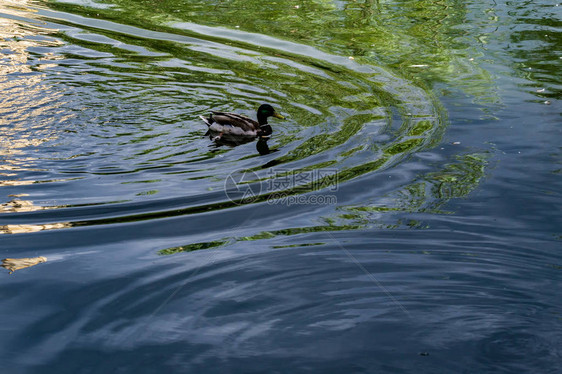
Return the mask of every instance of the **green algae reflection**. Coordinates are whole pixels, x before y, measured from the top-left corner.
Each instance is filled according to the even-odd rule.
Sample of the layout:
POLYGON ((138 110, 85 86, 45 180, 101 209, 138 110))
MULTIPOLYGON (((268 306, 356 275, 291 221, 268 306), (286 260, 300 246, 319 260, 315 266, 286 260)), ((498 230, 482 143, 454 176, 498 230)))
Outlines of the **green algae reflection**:
MULTIPOLYGON (((375 203, 362 205, 337 207, 339 212, 329 217, 320 217, 321 225, 301 227, 289 227, 284 229, 269 231, 263 231, 247 236, 223 238, 210 242, 201 242, 160 250, 157 254, 166 255, 209 249, 217 249, 237 242, 267 240, 273 239, 284 236, 296 236, 314 233, 362 230, 370 228, 399 229, 423 229, 427 227, 424 223, 413 219, 392 221, 392 214, 389 222, 384 215, 380 219, 380 214, 401 212, 444 214, 442 207, 452 199, 463 198, 472 192, 479 184, 481 179, 485 177, 485 169, 488 163, 488 153, 475 153, 457 156, 456 161, 445 165, 442 170, 423 175, 412 183, 393 193, 390 200, 392 204, 379 204, 375 203), (379 218, 372 218, 374 212, 379 218)), ((317 241, 310 242, 305 237, 292 239, 299 242, 291 245, 272 245, 273 249, 292 248, 313 246, 325 244, 317 241)))

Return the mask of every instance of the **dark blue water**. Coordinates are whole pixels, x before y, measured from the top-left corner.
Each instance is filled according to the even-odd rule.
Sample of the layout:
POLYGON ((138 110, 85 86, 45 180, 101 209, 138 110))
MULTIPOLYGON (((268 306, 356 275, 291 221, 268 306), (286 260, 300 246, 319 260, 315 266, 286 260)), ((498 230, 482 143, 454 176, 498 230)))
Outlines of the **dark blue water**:
POLYGON ((559 373, 562 360, 561 98, 561 6, 554 1, 522 2, 427 1, 271 3, 147 1, 71 2, 0 2, 0 257, 4 258, 47 258, 44 263, 0 274, 0 360, 5 373, 411 373, 559 373), (213 145, 198 117, 213 108, 253 114, 261 102, 270 102, 287 120, 270 119, 274 130, 267 155, 258 153, 255 141, 235 147, 213 145))

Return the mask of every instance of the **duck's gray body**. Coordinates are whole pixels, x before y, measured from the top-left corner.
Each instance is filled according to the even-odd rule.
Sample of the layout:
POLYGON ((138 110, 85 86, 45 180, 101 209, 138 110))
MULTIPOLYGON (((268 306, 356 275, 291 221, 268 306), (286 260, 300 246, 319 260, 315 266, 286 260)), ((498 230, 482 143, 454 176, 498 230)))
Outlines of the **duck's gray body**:
POLYGON ((212 113, 209 117, 199 116, 207 124, 210 132, 228 136, 245 137, 257 137, 261 131, 259 123, 251 118, 241 115, 232 113, 212 111, 212 113))
POLYGON ((257 111, 257 121, 243 115, 235 114, 237 113, 212 111, 209 117, 199 116, 209 128, 208 133, 214 141, 221 140, 227 140, 237 144, 247 142, 257 137, 269 137, 272 133, 272 129, 266 119, 271 116, 282 119, 285 118, 275 111, 271 105, 267 104, 262 104, 257 111))

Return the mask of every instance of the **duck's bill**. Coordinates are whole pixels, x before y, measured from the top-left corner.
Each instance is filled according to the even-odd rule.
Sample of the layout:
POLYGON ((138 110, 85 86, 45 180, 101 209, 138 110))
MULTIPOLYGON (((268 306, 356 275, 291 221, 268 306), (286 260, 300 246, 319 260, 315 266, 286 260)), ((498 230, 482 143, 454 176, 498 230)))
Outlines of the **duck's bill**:
POLYGON ((286 117, 283 117, 283 116, 276 112, 275 113, 274 111, 273 116, 280 119, 284 119, 286 117))

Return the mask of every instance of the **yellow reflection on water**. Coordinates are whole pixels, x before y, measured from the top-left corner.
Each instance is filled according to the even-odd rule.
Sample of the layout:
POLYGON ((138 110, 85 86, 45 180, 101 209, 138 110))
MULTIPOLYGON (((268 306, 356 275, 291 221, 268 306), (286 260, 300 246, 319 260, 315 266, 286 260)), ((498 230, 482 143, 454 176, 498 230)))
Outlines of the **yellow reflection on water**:
POLYGON ((0 213, 9 213, 30 212, 40 210, 53 209, 54 207, 47 206, 43 206, 35 205, 32 200, 27 200, 13 199, 13 200, 0 204, 0 213))
POLYGON ((19 186, 30 185, 36 182, 32 180, 19 181, 17 180, 2 180, 4 181, 0 181, 0 186, 19 186))
MULTIPOLYGON (((26 0, 0 0, 0 12, 12 16, 17 16, 18 20, 0 17, 0 177, 8 177, 10 180, 0 180, 0 186, 19 186, 33 184, 35 180, 18 180, 18 172, 33 171, 37 160, 37 148, 46 142, 57 139, 54 126, 50 126, 57 120, 49 112, 60 106, 62 93, 44 82, 46 77, 45 68, 56 66, 55 61, 63 57, 52 53, 42 53, 39 58, 36 54, 32 57, 29 49, 39 47, 54 47, 64 44, 60 41, 47 36, 55 31, 44 27, 40 22, 32 19, 35 11, 27 7, 32 3, 26 0)), ((2 205, 3 209, 11 201, 2 205)))
POLYGON ((37 232, 45 230, 58 229, 70 227, 73 225, 67 221, 62 223, 42 224, 29 224, 9 225, 11 224, 5 225, 0 225, 0 234, 11 234, 30 233, 37 232))
POLYGON ((47 261, 47 257, 41 256, 40 257, 28 258, 7 258, 2 260, 2 264, 0 266, 10 271, 10 275, 15 271, 30 267, 47 261))

